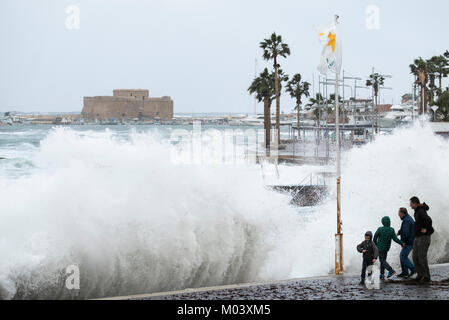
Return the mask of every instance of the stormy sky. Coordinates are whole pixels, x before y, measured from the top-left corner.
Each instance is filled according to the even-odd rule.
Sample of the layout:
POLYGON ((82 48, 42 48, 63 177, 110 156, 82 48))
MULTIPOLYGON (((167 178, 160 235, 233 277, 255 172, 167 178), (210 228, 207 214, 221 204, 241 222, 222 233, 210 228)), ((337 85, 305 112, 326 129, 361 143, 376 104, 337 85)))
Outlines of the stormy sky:
MULTIPOLYGON (((447 35, 449 28, 449 2, 445 0, 430 0, 426 1, 340 0, 302 1, 292 0, 22 0, 1 0, 0 5, 0 110, 68 112, 82 110, 82 96, 111 95, 114 88, 148 88, 152 97, 168 95, 175 100, 175 113, 216 112, 254 113, 254 101, 246 91, 254 76, 256 67, 258 72, 272 64, 263 61, 259 42, 274 32, 281 34, 291 49, 291 56, 279 62, 287 74, 301 73, 310 83, 315 78, 314 91, 318 90, 318 66, 321 50, 317 35, 317 27, 331 24, 335 13, 341 15, 341 30, 343 41, 343 67, 347 75, 366 79, 374 66, 378 72, 393 75, 385 84, 394 90, 382 92, 381 101, 386 103, 399 102, 402 94, 411 91, 412 77, 409 73, 409 65, 418 55, 426 58, 443 53, 449 46, 447 35)), ((294 101, 285 95, 282 99, 282 110, 289 113, 294 106, 294 101)), ((368 97, 371 91, 358 89, 358 97, 368 97)), ((346 96, 351 95, 351 89, 346 88, 346 96)), ((262 113, 261 103, 256 109, 262 113)))

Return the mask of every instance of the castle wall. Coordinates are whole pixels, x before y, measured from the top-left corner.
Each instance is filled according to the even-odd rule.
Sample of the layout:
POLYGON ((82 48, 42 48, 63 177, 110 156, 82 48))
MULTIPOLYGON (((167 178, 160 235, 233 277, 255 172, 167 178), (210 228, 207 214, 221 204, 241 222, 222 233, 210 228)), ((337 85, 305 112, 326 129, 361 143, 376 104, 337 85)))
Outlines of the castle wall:
POLYGON ((149 96, 149 90, 139 89, 134 90, 126 89, 116 89, 114 90, 113 91, 113 96, 115 97, 119 97, 132 98, 138 100, 148 100, 149 96))
POLYGON ((149 98, 148 90, 114 90, 114 96, 84 97, 84 105, 82 111, 83 117, 89 120, 100 120, 113 118, 127 120, 138 118, 145 119, 150 119, 159 118, 165 120, 173 118, 174 108, 174 104, 170 97, 154 98, 149 98))

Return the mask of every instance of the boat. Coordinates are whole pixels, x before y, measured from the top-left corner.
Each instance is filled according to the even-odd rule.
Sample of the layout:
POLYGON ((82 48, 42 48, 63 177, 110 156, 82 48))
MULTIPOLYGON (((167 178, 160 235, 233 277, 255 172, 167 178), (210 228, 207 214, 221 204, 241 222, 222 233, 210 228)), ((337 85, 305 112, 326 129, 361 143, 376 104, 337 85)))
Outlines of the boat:
POLYGON ((412 105, 393 105, 390 111, 385 114, 384 116, 379 118, 379 126, 382 128, 393 128, 401 125, 405 125, 410 124, 413 120, 413 115, 418 115, 418 109, 415 105, 414 111, 412 105))
POLYGON ((359 115, 355 114, 357 115, 349 115, 348 117, 349 121, 348 121, 347 125, 351 126, 355 126, 363 128, 367 128, 372 126, 372 122, 371 121, 367 116, 363 115, 359 115))

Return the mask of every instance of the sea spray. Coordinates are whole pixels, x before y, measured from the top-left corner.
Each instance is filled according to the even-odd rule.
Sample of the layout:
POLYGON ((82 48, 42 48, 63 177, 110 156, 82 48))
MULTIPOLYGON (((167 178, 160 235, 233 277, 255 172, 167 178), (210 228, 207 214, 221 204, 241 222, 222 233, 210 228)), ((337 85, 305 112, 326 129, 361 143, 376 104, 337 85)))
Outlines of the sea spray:
POLYGON ((275 193, 266 188, 258 170, 244 166, 218 166, 176 165, 171 162, 171 145, 162 142, 152 134, 132 134, 130 141, 117 138, 112 132, 82 133, 67 129, 54 129, 42 142, 33 160, 37 169, 30 175, 15 179, 2 181, 0 228, 0 281, 7 298, 25 299, 66 298, 90 298, 264 280, 284 279, 289 276, 295 255, 287 250, 295 235, 298 217, 287 196, 275 193), (81 274, 80 290, 74 293, 64 289, 64 270, 69 265, 78 265, 81 274))
MULTIPOLYGON (((0 179, 2 212, 0 216, 0 291, 1 298, 91 298, 215 285, 325 275, 333 271, 336 223, 335 189, 323 204, 305 215, 289 205, 290 198, 269 190, 258 166, 252 165, 189 164, 172 158, 183 146, 173 146, 154 133, 131 133, 128 140, 112 131, 81 131, 59 128, 51 131, 29 157, 33 169, 24 176, 0 179), (80 290, 68 291, 64 286, 65 270, 68 265, 78 265, 81 273, 80 290)), ((347 273, 360 272, 361 258, 354 248, 366 231, 378 229, 382 216, 389 215, 396 230, 401 226, 397 211, 399 207, 407 207, 409 197, 416 195, 429 204, 436 231, 433 237, 429 256, 432 263, 448 262, 449 206, 446 194, 449 181, 449 142, 435 136, 427 126, 396 130, 392 135, 379 137, 374 143, 350 151, 343 156, 342 214, 343 218, 345 268, 347 273)), ((311 168, 303 167, 280 167, 281 181, 285 173, 305 178, 311 168)), ((389 260, 397 265, 400 246, 393 245, 389 260)))
MULTIPOLYGON (((342 176, 342 217, 343 223, 345 272, 350 273, 359 273, 361 266, 361 258, 354 247, 363 239, 365 231, 370 230, 374 233, 381 224, 382 217, 389 215, 392 220, 392 226, 398 231, 402 222, 397 214, 400 207, 409 207, 409 199, 416 195, 430 206, 429 214, 433 220, 436 232, 432 237, 432 244, 429 251, 429 259, 431 263, 449 262, 449 203, 447 192, 449 185, 449 141, 434 135, 430 127, 417 124, 411 128, 395 130, 392 135, 379 136, 376 141, 360 148, 355 148, 344 154, 342 176)), ((336 217, 335 188, 328 200, 317 209, 316 216, 302 230, 298 240, 303 246, 308 245, 310 250, 302 250, 301 259, 296 260, 294 276, 312 275, 312 273, 323 274, 333 267, 335 245, 333 236, 336 231, 336 217), (309 265, 304 265, 304 260, 309 261, 309 265)), ((393 243, 388 260, 399 268, 399 254, 401 247, 393 243)), ((413 210, 408 209, 413 218, 413 210)))

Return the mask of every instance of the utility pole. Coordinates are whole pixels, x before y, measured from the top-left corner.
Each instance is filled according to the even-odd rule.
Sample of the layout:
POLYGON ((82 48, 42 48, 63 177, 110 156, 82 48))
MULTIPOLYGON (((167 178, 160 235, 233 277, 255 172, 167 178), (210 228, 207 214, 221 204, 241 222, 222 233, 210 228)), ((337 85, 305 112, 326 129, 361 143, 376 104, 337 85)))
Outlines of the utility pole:
MULTIPOLYGON (((318 145, 320 145, 321 135, 321 98, 321 79, 319 74, 318 76, 318 93, 319 91, 318 100, 318 145)), ((315 98, 317 97, 315 94, 315 98)))
POLYGON ((412 123, 414 123, 414 115, 415 101, 416 85, 416 80, 412 87, 412 123))
MULTIPOLYGON (((343 78, 349 80, 354 80, 354 105, 353 114, 355 125, 357 124, 356 117, 355 119, 356 109, 356 94, 357 84, 357 80, 362 80, 361 78, 357 77, 345 77, 343 74, 343 78)), ((348 108, 349 110, 349 106, 348 104, 348 108)), ((352 89, 351 86, 350 88, 352 89)))
MULTIPOLYGON (((257 98, 255 98, 254 101, 254 113, 257 117, 257 98)), ((257 57, 255 60, 255 72, 254 79, 258 78, 257 77, 257 57)))
MULTIPOLYGON (((382 89, 390 89, 392 88, 381 87, 383 88, 379 87, 378 86, 377 95, 375 95, 376 113, 376 132, 378 135, 379 131, 379 109, 378 100, 381 88, 382 89)), ((379 74, 380 77, 388 78, 392 78, 392 76, 391 75, 379 74)), ((372 68, 372 74, 376 73, 375 72, 375 68, 373 66, 372 68)), ((374 84, 373 87, 373 106, 374 104, 374 84)))
MULTIPOLYGON (((340 123, 339 100, 338 96, 339 94, 339 72, 336 72, 335 91, 336 124, 336 131, 337 165, 337 233, 335 236, 336 241, 335 260, 335 269, 336 275, 342 275, 344 271, 343 254, 343 237, 341 225, 341 165, 340 142, 340 132, 339 121, 340 123)), ((339 17, 336 14, 335 19, 335 24, 337 27, 339 17)))

